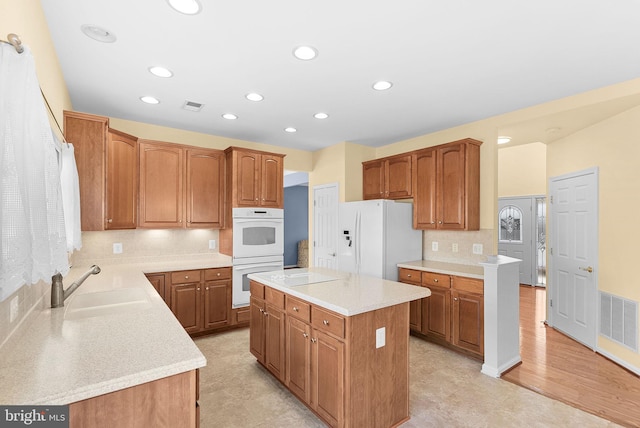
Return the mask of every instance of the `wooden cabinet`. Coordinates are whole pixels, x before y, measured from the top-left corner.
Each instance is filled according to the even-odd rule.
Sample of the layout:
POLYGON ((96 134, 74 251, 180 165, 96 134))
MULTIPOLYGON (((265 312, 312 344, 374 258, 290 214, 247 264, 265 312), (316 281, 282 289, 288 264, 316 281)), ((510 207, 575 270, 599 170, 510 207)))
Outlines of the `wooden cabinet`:
POLYGON ((251 310, 250 331, 250 349, 254 356, 279 380, 284 381, 285 377, 285 327, 284 304, 284 294, 278 291, 263 286, 252 281, 250 286, 253 294, 250 299, 251 310), (259 296, 264 296, 262 300, 259 296))
POLYGON ((148 280, 153 286, 164 301, 168 304, 170 300, 170 292, 168 284, 170 283, 170 279, 167 278, 168 273, 150 273, 145 275, 148 280))
POLYGON ((345 360, 345 343, 333 337, 318 329, 314 329, 312 340, 312 356, 311 360, 312 374, 312 385, 310 406, 332 427, 338 427, 343 425, 344 417, 345 360))
POLYGON ((231 268, 216 268, 214 269, 181 271, 171 272, 171 281, 169 306, 176 317, 189 334, 206 332, 231 325, 231 268))
POLYGON ((481 357, 484 355, 484 300, 483 293, 484 285, 482 280, 464 277, 454 276, 411 269, 399 268, 399 281, 416 285, 421 285, 429 288, 432 296, 420 300, 418 306, 411 306, 410 318, 411 322, 410 327, 418 336, 481 357), (415 278, 420 278, 418 283, 415 278))
POLYGON ((183 146, 144 140, 139 143, 140 171, 139 227, 168 228, 223 228, 224 165, 222 152, 216 150, 187 148, 183 146))
POLYGON ((412 175, 412 154, 404 154, 402 155, 394 156, 363 162, 363 199, 395 199, 410 198, 413 196, 412 175))
POLYGON ((74 428, 90 427, 95 428, 128 427, 133 428, 158 427, 175 427, 194 428, 199 426, 199 422, 197 405, 198 393, 197 371, 193 370, 127 388, 69 404, 69 427, 74 428))
POLYGON ((137 138, 119 131, 109 128, 109 119, 104 117, 69 111, 64 111, 64 131, 66 140, 73 144, 79 179, 81 212, 81 229, 85 231, 97 231, 115 229, 128 229, 135 228, 137 223, 138 179, 138 161, 137 138))
POLYGON ((415 167, 413 171, 413 183, 416 190, 414 196, 414 228, 419 229, 474 230, 479 230, 480 172, 480 142, 470 138, 417 151, 415 155, 415 167))
POLYGON ((283 191, 284 155, 230 147, 226 151, 229 199, 230 207, 263 207, 284 208, 283 191))

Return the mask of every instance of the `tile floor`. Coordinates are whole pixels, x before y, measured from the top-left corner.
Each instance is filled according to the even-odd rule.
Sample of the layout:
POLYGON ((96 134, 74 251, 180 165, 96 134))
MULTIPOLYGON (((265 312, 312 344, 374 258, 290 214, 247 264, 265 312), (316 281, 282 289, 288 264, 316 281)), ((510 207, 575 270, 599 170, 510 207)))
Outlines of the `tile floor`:
MULTIPOLYGON (((617 425, 503 380, 491 378, 480 373, 480 363, 433 344, 410 337, 410 419, 402 428, 448 427, 616 427, 617 425)), ((325 427, 323 423, 259 365, 249 351, 249 329, 240 329, 194 340, 207 359, 207 366, 200 370, 200 388, 201 426, 205 428, 258 427, 268 428, 285 427, 325 427)))

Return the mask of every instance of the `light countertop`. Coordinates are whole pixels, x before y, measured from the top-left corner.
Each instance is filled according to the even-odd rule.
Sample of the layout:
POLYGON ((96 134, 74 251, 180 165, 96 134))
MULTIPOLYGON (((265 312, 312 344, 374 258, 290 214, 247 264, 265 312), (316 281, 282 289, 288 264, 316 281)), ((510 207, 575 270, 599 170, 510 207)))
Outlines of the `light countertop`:
POLYGON ((432 272, 478 279, 484 279, 484 270, 482 266, 478 264, 476 265, 471 265, 423 260, 419 260, 415 261, 411 261, 396 264, 399 267, 432 272))
POLYGON ((428 288, 401 283, 368 276, 355 274, 323 268, 312 267, 307 269, 292 269, 252 274, 249 274, 249 278, 283 292, 346 316, 351 316, 427 297, 431 294, 428 288), (287 280, 304 278, 305 274, 325 281, 299 285, 292 285, 295 281, 287 280))
MULTIPOLYGON (((206 366, 205 358, 162 299, 145 277, 144 273, 231 266, 231 259, 217 254, 204 256, 179 256, 166 263, 149 261, 144 263, 103 265, 101 274, 91 276, 66 300, 63 308, 49 309, 50 292, 45 294, 48 308, 32 315, 0 349, 0 403, 5 405, 20 404, 67 404, 206 366), (73 300, 88 293, 116 290, 123 288, 134 288, 149 301, 137 310, 83 318, 65 319, 65 310, 73 305, 73 300)), ((88 270, 89 266, 74 266, 64 280, 65 288, 88 270)))

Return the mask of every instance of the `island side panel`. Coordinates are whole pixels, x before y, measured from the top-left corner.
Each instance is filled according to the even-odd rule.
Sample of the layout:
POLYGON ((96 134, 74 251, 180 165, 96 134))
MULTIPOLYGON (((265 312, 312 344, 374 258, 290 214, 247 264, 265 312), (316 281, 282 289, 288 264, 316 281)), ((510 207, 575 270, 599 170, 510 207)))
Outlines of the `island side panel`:
POLYGON ((409 419, 409 302, 353 316, 347 318, 347 365, 348 381, 346 385, 345 422, 352 427, 388 427, 395 426, 409 419), (376 349, 376 330, 385 327, 385 345, 376 349))

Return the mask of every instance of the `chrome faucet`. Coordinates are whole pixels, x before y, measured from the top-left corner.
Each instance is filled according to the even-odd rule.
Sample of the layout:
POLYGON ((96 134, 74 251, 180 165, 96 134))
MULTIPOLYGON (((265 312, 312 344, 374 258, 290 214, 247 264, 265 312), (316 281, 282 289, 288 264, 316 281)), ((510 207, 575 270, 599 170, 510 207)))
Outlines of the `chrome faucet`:
POLYGON ((64 302, 87 278, 91 275, 99 274, 102 270, 96 265, 92 265, 90 269, 77 280, 72 283, 65 291, 63 285, 62 275, 59 273, 52 276, 51 306, 53 308, 64 307, 64 302))

